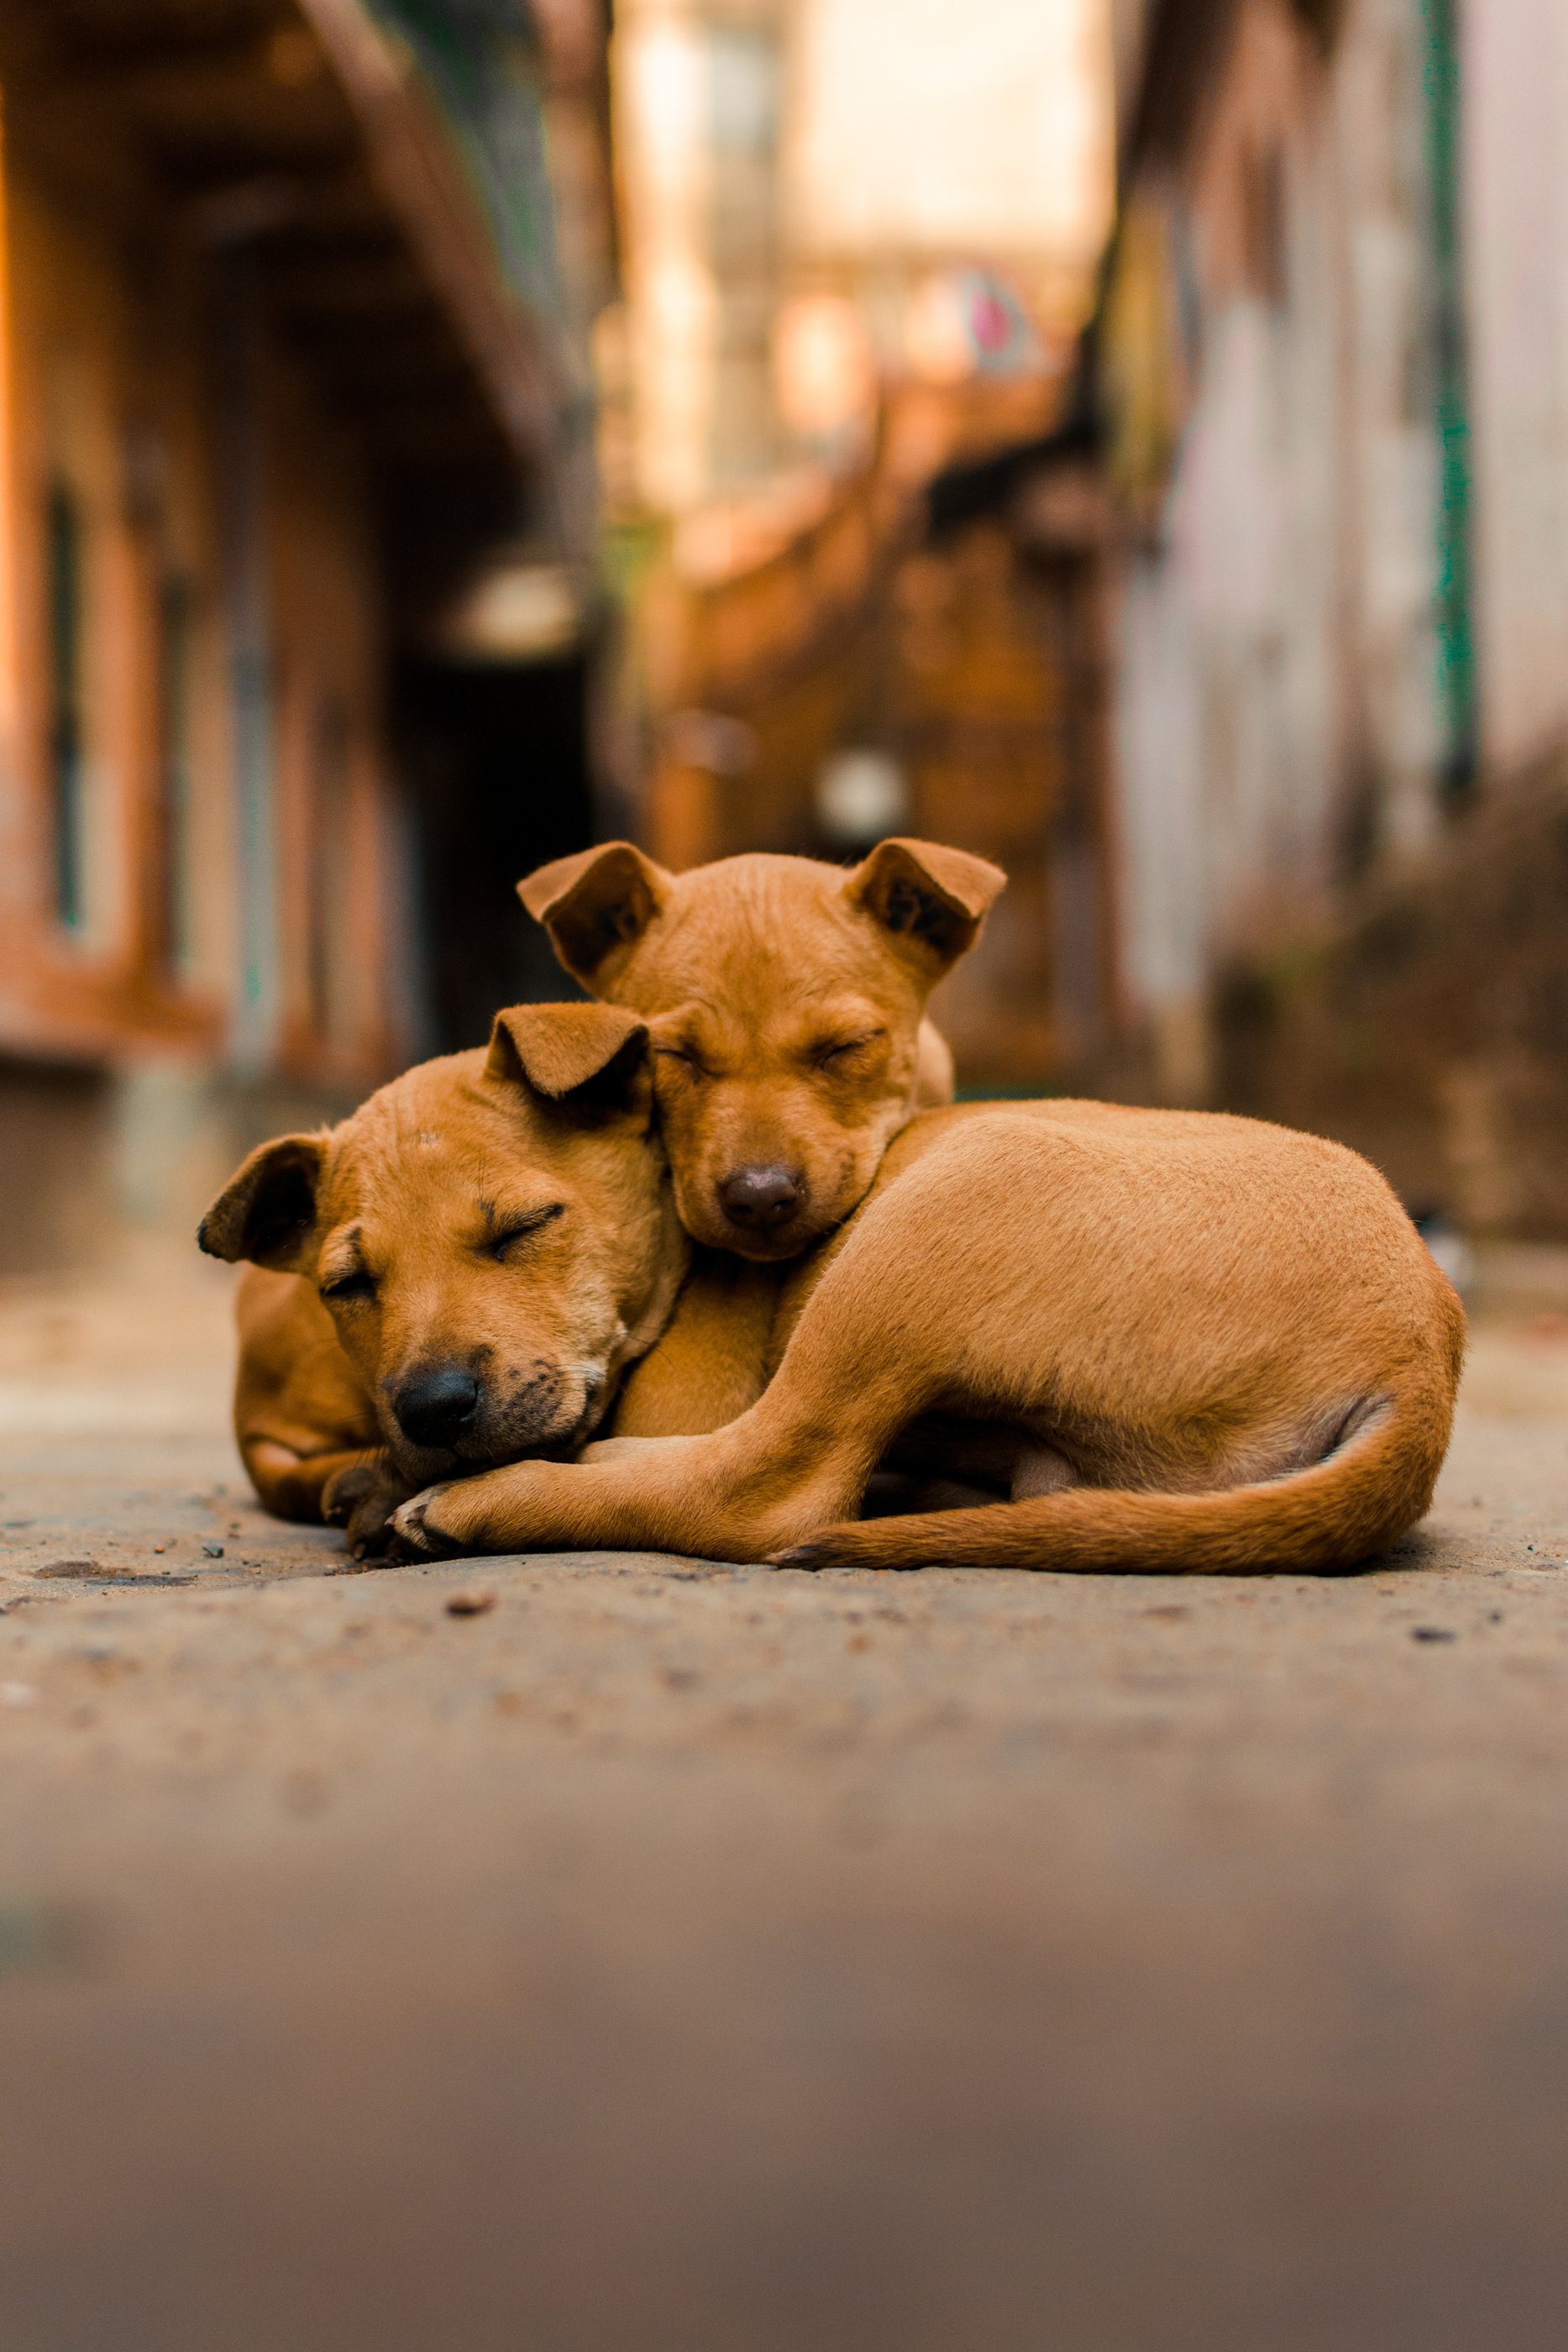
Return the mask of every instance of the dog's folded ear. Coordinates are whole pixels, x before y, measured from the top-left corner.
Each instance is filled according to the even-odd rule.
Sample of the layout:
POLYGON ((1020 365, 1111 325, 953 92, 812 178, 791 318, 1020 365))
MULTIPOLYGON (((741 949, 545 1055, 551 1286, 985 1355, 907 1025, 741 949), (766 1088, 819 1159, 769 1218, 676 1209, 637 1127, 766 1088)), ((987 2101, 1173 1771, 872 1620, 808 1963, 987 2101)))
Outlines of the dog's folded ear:
POLYGON ((616 842, 554 861, 525 877, 517 887, 525 908, 547 929, 559 961, 574 977, 595 991, 612 982, 620 963, 665 905, 674 877, 629 843, 616 842))
POLYGON ((328 1142, 321 1135, 290 1135, 254 1150, 204 1217, 196 1236, 202 1250, 229 1263, 246 1259, 277 1271, 295 1272, 301 1269, 316 1230, 318 1193, 328 1142))
POLYGON ((846 877, 845 895, 881 925, 899 949, 933 977, 939 977, 976 943, 990 905, 1007 883, 1005 872, 988 861, 951 847, 912 839, 892 838, 883 841, 846 877))
POLYGON ((590 1003, 528 1004, 504 1010, 495 1018, 486 1071, 486 1078, 525 1087, 535 1098, 576 1117, 597 1118, 626 1112, 647 1113, 652 1098, 647 1026, 638 1016, 620 1007, 590 1003))

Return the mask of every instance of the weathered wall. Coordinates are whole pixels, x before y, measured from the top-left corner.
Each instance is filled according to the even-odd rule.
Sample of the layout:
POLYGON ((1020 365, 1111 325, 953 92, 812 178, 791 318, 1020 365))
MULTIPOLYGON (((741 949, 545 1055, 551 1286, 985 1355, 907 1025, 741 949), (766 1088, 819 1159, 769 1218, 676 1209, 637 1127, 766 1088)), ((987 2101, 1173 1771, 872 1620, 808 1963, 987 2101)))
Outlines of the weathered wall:
MULTIPOLYGON (((37 1050, 104 1052, 121 1032, 207 1049, 221 1031, 230 917, 227 749, 211 445, 200 417, 199 301, 191 269, 164 251, 131 273, 97 205, 108 195, 37 169, 12 131, 6 186, 8 438, 5 449, 8 736, 0 794, 6 831, 7 950, 0 974, 0 1022, 9 1041, 37 1050), (189 840, 191 934, 185 953, 164 955, 154 934, 154 878, 149 871, 160 744, 158 610, 162 587, 178 576, 191 586, 193 625, 189 677, 193 793, 189 840), (57 919, 51 736, 50 498, 69 497, 79 530, 79 695, 84 735, 81 905, 74 924, 57 919)), ((135 221, 135 190, 118 192, 135 221)))
POLYGON ((23 94, 7 110, 4 221, 4 401, 0 404, 0 1122, 15 1136, 0 1164, 0 1271, 114 1246, 120 1213, 186 1226, 254 1126, 316 1117, 365 1091, 406 1053, 413 1007, 395 973, 407 965, 405 850, 382 731, 387 648, 369 485, 359 451, 255 306, 243 310, 244 276, 184 237, 143 176, 129 142, 76 141, 59 107, 39 127, 23 94), (57 824, 61 499, 72 515, 81 806, 78 904, 63 904, 57 824), (236 718, 243 691, 259 716, 260 792, 248 810, 239 793, 236 718), (247 985, 257 943, 246 896, 265 901, 261 1002, 247 985))
POLYGON ((1435 830, 1444 759, 1433 617, 1438 496, 1420 19, 1408 0, 1357 0, 1330 56, 1288 0, 1246 0, 1185 150, 1145 163, 1133 183, 1106 318, 1106 372, 1117 426, 1111 460, 1128 523, 1114 648, 1126 983, 1132 1008, 1151 1031, 1163 1090, 1200 1098, 1209 1085, 1205 1008, 1214 961, 1319 908, 1341 869, 1382 849, 1403 855, 1435 830))
POLYGON ((367 483, 354 442, 327 416, 258 314, 246 322, 247 394, 238 394, 225 280, 174 233, 124 154, 33 152, 25 116, 9 139, 6 180, 6 733, 0 804, 6 837, 7 950, 0 973, 0 1035, 32 1052, 120 1058, 130 1050, 182 1053, 198 1067, 225 1055, 245 992, 236 880, 242 864, 277 898, 268 929, 276 1013, 249 1041, 251 1066, 365 1084, 392 1064, 402 1041, 385 986, 393 803, 381 733, 386 638, 367 483), (50 558, 51 504, 66 497, 75 516, 82 798, 80 908, 61 907, 57 839, 57 585, 50 558), (247 664, 265 714, 266 791, 246 839, 235 793, 235 698, 247 664), (242 614, 245 536, 253 537, 260 617, 253 631, 242 614), (255 515, 236 516, 238 474, 255 515))
POLYGON ((1510 768, 1568 736, 1568 16, 1558 0, 1486 0, 1463 11, 1467 279, 1477 513, 1477 590, 1484 749, 1490 763, 1510 768))
POLYGON ((1343 1139, 1379 1163, 1413 1209, 1437 1208, 1474 1232, 1562 1242, 1568 1237, 1568 771, 1560 760, 1480 802, 1416 868, 1375 877, 1318 938, 1285 940, 1230 967, 1218 990, 1216 1094, 1227 1106, 1343 1139))

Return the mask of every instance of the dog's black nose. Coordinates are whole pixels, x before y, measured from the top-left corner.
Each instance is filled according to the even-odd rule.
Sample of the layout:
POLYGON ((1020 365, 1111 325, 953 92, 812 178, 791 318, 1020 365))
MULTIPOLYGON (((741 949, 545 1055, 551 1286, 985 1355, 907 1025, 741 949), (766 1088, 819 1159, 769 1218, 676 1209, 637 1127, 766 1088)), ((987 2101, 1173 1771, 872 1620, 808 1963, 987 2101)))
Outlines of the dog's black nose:
POLYGON ((412 1444, 425 1448, 442 1448, 454 1444, 475 1416, 480 1398, 479 1385, 470 1374, 457 1368, 444 1367, 413 1375, 396 1391, 392 1405, 400 1426, 412 1444))
POLYGON ((719 1200, 727 1218, 736 1225, 752 1231, 769 1231, 783 1225, 794 1214, 803 1199, 804 1188, 801 1177, 779 1165, 745 1166, 728 1176, 718 1188, 719 1200))

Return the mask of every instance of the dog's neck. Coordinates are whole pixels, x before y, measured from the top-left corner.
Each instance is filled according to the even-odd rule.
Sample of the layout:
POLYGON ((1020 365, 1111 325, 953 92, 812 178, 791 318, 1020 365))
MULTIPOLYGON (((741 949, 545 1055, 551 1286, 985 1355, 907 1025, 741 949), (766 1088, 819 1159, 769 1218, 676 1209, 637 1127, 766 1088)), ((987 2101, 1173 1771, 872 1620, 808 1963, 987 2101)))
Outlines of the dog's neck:
POLYGON ((668 1207, 669 1227, 674 1237, 674 1246, 657 1252, 648 1269, 649 1287, 640 1308, 632 1302, 622 1337, 611 1352, 601 1423, 611 1412, 626 1374, 654 1349, 669 1327, 692 1265, 694 1245, 674 1213, 673 1196, 668 1207))

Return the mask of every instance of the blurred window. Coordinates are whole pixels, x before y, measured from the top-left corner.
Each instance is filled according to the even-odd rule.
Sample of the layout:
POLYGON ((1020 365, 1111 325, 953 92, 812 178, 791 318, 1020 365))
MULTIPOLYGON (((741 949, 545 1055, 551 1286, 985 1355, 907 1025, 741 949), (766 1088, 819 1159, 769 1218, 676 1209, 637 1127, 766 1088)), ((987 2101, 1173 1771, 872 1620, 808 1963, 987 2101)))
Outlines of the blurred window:
POLYGON ((307 984, 311 1024, 319 1039, 329 1045, 344 1043, 350 1013, 350 905, 351 730, 341 704, 329 698, 318 708, 313 727, 308 823, 306 925, 307 984))
POLYGON ((193 864, 192 677, 193 593, 189 581, 178 576, 164 582, 159 603, 159 710, 160 730, 155 856, 156 916, 160 960, 168 976, 179 979, 190 971, 194 956, 194 895, 193 864))
POLYGON ((774 145, 778 122, 779 67, 776 46, 763 36, 726 26, 710 29, 706 45, 711 135, 716 151, 746 154, 764 153, 774 145))
POLYGON ((1248 278, 1250 290, 1272 306, 1282 307, 1287 299, 1287 202, 1284 156, 1277 141, 1247 148, 1242 163, 1242 201, 1248 278))
POLYGON ((85 737, 82 676, 83 604, 83 532, 78 499, 69 487, 57 482, 49 491, 47 518, 47 547, 50 677, 49 754, 55 912, 62 926, 78 930, 85 920, 85 737))
POLYGON ((1095 0, 798 0, 790 14, 794 49, 789 169, 795 233, 806 249, 841 255, 1044 256, 1074 269, 1092 269, 1103 240, 1113 197, 1113 138, 1108 11, 1095 0))

